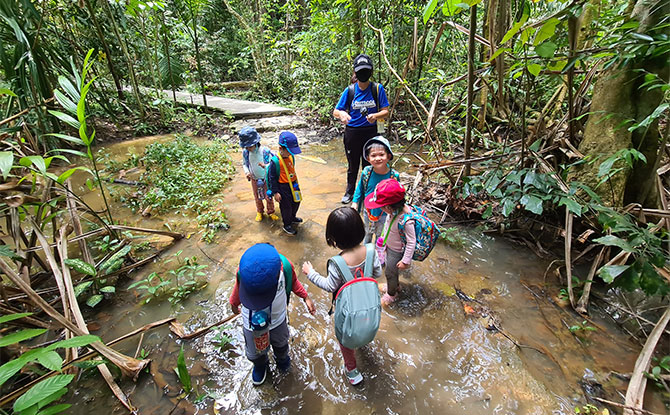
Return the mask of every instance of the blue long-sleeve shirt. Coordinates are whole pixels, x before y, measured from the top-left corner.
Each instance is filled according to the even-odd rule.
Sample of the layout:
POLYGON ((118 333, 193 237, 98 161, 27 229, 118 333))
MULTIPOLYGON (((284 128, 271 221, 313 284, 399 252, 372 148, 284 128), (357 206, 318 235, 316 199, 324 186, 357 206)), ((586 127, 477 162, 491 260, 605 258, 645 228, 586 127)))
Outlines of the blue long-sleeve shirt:
MULTIPOLYGON (((366 196, 373 193, 378 183, 386 179, 397 176, 397 174, 392 176, 393 169, 389 169, 387 173, 383 175, 376 173, 371 166, 366 166, 360 176, 352 201, 357 204, 362 205, 366 196), (364 195, 363 192, 363 187, 364 185, 363 180, 370 170, 372 170, 370 176, 367 186, 364 190, 364 195)), ((382 213, 381 208, 371 209, 370 214, 377 217, 380 217, 382 213)))

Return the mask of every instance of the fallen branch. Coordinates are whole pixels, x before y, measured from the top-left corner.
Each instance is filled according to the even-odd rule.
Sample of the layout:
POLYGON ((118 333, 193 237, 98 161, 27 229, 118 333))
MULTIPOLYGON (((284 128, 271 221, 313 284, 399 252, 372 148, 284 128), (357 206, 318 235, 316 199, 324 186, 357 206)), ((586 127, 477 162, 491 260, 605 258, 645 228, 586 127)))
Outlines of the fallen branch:
POLYGON ((597 397, 590 397, 590 398, 602 403, 622 408, 625 410, 629 410, 636 413, 651 415, 661 415, 656 413, 642 409, 632 407, 622 404, 607 400, 597 397))
POLYGON ((604 245, 595 259, 592 264, 590 270, 583 288, 583 293, 578 301, 575 309, 578 313, 583 315, 588 314, 588 305, 590 292, 594 276, 599 265, 603 258, 606 248, 604 245))
MULTIPOLYGON (((61 372, 52 371, 32 381, 18 389, 0 398, 0 408, 15 400, 31 387, 45 379, 61 372)), ((176 318, 171 317, 147 324, 135 330, 107 343, 107 346, 111 346, 140 333, 144 333, 147 330, 161 326, 171 322, 176 318)), ((95 349, 80 356, 76 359, 64 362, 62 366, 62 370, 67 369, 76 363, 83 362, 99 354, 95 349)))
POLYGON ((195 331, 195 332, 186 335, 183 325, 182 325, 176 321, 172 321, 170 324, 170 328, 171 332, 178 336, 181 340, 188 340, 199 337, 204 334, 205 334, 213 328, 220 325, 224 324, 232 320, 240 314, 234 314, 227 317, 220 321, 195 331))
POLYGON ((670 307, 668 307, 652 331, 647 340, 636 361, 632 376, 626 393, 624 415, 632 415, 642 409, 647 379, 644 374, 648 370, 657 343, 661 337, 666 326, 670 320, 670 307))

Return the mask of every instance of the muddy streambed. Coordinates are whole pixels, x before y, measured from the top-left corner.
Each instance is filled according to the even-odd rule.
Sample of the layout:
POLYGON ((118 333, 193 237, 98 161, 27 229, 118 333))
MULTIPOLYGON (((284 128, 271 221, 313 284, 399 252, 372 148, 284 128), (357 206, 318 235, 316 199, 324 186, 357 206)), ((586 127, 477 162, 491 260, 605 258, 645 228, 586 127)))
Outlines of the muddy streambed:
MULTIPOLYGON (((300 272, 299 276, 318 308, 315 317, 310 315, 299 298, 292 296, 289 312, 292 366, 288 374, 275 373, 261 388, 251 386, 251 363, 246 361, 240 320, 234 319, 228 332, 234 339, 230 346, 221 351, 212 343, 213 333, 195 340, 180 342, 166 327, 146 332, 141 347, 152 361, 151 373, 143 374, 135 384, 127 380, 120 383, 141 414, 250 414, 254 413, 357 414, 383 413, 500 414, 573 414, 575 406, 584 405, 584 388, 591 393, 625 391, 625 383, 607 375, 610 371, 631 372, 639 349, 603 317, 593 315, 594 332, 571 334, 567 327, 582 322, 576 315, 548 300, 542 291, 546 263, 527 250, 503 240, 485 236, 473 229, 463 228, 464 249, 454 249, 441 242, 425 262, 414 262, 409 278, 401 277, 403 287, 398 301, 383 312, 380 330, 374 342, 356 353, 365 380, 361 388, 346 384, 341 368, 342 361, 328 313, 331 295, 314 287, 300 272), (174 372, 181 345, 196 392, 181 400, 179 382, 174 372), (194 404, 196 395, 209 396, 194 404), (494 329, 500 327, 509 338, 494 329), (478 300, 468 302, 464 295, 478 300)), ((254 222, 255 210, 250 186, 241 172, 241 152, 233 155, 239 167, 235 177, 214 200, 217 208, 224 208, 231 229, 219 232, 216 244, 201 242, 194 218, 177 213, 145 219, 114 202, 115 219, 131 225, 177 230, 191 236, 170 247, 158 261, 141 269, 119 284, 113 305, 108 303, 88 317, 101 327, 96 333, 108 341, 148 323, 174 315, 189 332, 230 315, 229 298, 239 257, 247 247, 258 242, 271 242, 294 263, 298 271, 302 262, 309 259, 322 274, 328 257, 338 253, 324 243, 326 215, 339 204, 345 182, 345 165, 340 139, 324 145, 304 146, 304 154, 323 158, 327 165, 297 158, 297 168, 304 199, 298 214, 305 220, 295 238, 282 233, 280 222, 254 222), (151 273, 173 267, 163 261, 179 250, 207 265, 208 286, 174 307, 166 302, 140 305, 138 293, 125 287, 151 273)), ((72 414, 125 413, 96 374, 79 379, 72 414)), ((114 157, 124 157, 129 151, 141 155, 147 144, 170 137, 153 137, 114 144, 105 149, 114 157)), ((119 344, 118 350, 134 356, 140 340, 138 336, 119 344)), ((92 203, 98 198, 93 194, 85 196, 92 203)))

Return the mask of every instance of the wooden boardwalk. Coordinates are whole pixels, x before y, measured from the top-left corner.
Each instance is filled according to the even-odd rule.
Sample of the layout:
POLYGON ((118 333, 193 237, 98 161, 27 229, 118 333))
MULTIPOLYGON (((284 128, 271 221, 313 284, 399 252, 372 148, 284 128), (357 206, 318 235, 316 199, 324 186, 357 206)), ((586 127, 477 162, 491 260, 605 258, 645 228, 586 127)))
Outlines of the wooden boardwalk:
MULTIPOLYGON (((284 115, 293 113, 292 109, 269 104, 229 98, 207 95, 207 106, 213 110, 227 113, 236 119, 243 118, 258 118, 284 115)), ((188 92, 176 91, 176 100, 182 103, 199 107, 204 107, 202 95, 195 95, 188 92)), ((165 97, 172 100, 172 91, 164 90, 165 97)))

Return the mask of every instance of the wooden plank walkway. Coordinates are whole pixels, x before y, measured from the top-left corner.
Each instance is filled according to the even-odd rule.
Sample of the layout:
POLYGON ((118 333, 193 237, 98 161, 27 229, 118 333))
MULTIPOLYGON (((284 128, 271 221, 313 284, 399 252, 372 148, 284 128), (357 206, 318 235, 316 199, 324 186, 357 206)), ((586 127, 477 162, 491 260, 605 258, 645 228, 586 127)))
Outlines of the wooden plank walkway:
MULTIPOLYGON (((280 115, 293 114, 293 109, 282 107, 276 105, 222 97, 207 95, 207 106, 213 110, 229 113, 232 116, 237 119, 241 118, 268 117, 280 115)), ((188 92, 180 91, 176 91, 176 100, 182 103, 199 107, 204 107, 202 95, 195 95, 188 92)), ((164 90, 165 97, 172 100, 172 91, 164 90)))

